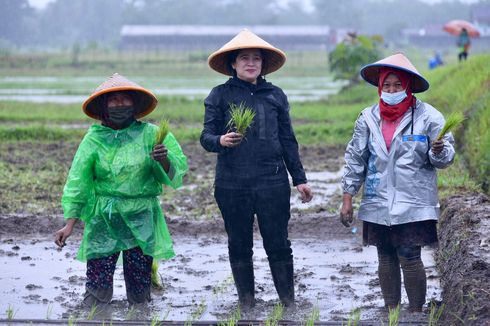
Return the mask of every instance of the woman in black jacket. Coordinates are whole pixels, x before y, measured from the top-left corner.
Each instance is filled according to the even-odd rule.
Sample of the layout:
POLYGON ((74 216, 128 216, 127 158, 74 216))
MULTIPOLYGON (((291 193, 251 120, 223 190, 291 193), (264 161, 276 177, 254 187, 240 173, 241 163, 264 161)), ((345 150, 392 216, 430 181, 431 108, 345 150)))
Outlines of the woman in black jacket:
POLYGON ((223 217, 228 238, 229 258, 240 304, 244 308, 254 306, 253 239, 254 214, 256 215, 277 292, 282 303, 286 306, 294 304, 293 259, 287 228, 290 215, 290 200, 291 190, 288 177, 289 172, 303 202, 310 202, 312 196, 299 155, 298 144, 293 131, 289 114, 289 105, 286 97, 281 89, 266 81, 262 76, 277 70, 283 65, 286 59, 285 54, 248 30, 244 30, 207 59, 211 68, 226 75, 233 76, 227 82, 214 88, 205 100, 204 128, 200 140, 203 147, 208 151, 218 153, 215 182, 215 198, 223 217), (242 105, 251 109, 256 113, 254 119, 245 136, 229 128, 230 107, 242 105))

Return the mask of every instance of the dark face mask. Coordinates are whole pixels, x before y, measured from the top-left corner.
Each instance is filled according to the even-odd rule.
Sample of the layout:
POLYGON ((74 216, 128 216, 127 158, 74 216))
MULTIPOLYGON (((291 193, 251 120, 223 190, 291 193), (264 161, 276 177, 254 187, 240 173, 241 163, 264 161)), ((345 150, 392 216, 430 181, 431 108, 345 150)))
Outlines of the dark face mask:
POLYGON ((115 107, 107 108, 107 116, 108 114, 107 120, 110 125, 118 129, 123 129, 131 125, 135 120, 135 116, 134 118, 135 111, 133 106, 121 106, 115 107))

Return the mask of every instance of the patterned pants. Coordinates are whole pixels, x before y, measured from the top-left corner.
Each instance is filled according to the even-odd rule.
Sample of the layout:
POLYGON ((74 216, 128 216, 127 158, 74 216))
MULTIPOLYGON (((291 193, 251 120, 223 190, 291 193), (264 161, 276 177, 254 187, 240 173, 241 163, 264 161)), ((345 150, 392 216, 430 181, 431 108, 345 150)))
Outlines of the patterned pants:
MULTIPOLYGON (((139 303, 137 302, 130 302, 149 299, 151 283, 151 269, 153 258, 143 254, 141 248, 137 247, 123 251, 123 264, 124 276, 126 287, 127 296, 130 303, 139 303), (136 300, 131 300, 133 298, 136 300)), ((93 293, 98 297, 97 293, 103 293, 109 290, 112 297, 113 277, 115 270, 117 261, 120 253, 116 253, 110 256, 96 259, 87 260, 87 278, 86 287, 87 291, 93 293)))

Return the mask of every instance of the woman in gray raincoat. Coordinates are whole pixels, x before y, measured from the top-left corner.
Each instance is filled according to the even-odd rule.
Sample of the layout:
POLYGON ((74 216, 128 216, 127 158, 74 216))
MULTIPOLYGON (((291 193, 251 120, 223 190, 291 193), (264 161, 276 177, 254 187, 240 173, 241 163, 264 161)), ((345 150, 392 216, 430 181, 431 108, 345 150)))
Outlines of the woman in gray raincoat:
POLYGON ((379 103, 363 110, 356 121, 353 136, 346 149, 344 174, 342 179, 343 199, 340 215, 341 222, 348 227, 353 220, 352 198, 364 184, 362 199, 357 217, 363 221, 363 239, 365 245, 376 245, 379 263, 378 271, 381 288, 386 308, 395 308, 401 301, 401 283, 400 266, 403 273, 405 289, 408 297, 410 311, 421 311, 425 302, 426 290, 426 277, 421 256, 421 247, 437 242, 436 224, 439 214, 439 207, 437 191, 437 169, 445 168, 452 163, 455 155, 453 136, 449 133, 440 140, 435 140, 445 123, 443 115, 432 106, 415 98, 412 93, 423 92, 429 88, 429 84, 403 54, 398 53, 362 68, 361 75, 368 83, 378 87, 379 103))

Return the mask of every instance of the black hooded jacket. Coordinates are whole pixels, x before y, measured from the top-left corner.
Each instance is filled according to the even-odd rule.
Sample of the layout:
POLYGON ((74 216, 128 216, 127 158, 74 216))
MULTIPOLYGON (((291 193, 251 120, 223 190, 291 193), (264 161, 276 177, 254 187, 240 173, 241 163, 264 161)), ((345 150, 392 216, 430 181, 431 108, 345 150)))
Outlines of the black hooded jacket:
POLYGON ((208 151, 218 153, 216 171, 215 186, 228 189, 245 188, 265 188, 289 183, 287 172, 291 175, 294 186, 306 183, 306 176, 299 157, 298 144, 292 128, 289 112, 289 105, 286 96, 280 88, 259 77, 256 85, 236 78, 230 78, 226 83, 213 88, 204 102, 205 106, 204 128, 200 138, 201 145, 208 151), (230 119, 230 102, 238 105, 242 103, 247 107, 252 108, 256 114, 254 120, 245 137, 238 146, 231 148, 226 148, 220 145, 220 137, 228 131, 227 125, 230 119))

